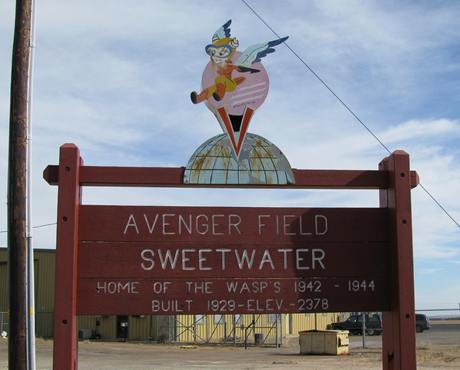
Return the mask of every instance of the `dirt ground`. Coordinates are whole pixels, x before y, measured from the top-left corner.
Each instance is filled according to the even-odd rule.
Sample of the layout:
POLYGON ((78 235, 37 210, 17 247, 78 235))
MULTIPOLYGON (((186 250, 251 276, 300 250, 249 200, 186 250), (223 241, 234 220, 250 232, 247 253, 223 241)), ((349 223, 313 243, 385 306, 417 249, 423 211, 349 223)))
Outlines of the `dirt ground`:
MULTIPOLYGON (((353 335, 350 339, 350 354, 345 356, 299 356, 298 337, 285 338, 282 348, 251 347, 246 350, 240 347, 206 346, 189 346, 149 344, 142 343, 96 342, 84 341, 79 343, 79 370, 95 370, 118 369, 122 370, 195 369, 282 369, 297 370, 301 369, 318 370, 348 369, 365 370, 381 369, 381 336, 366 337, 366 348, 362 349, 362 337, 353 335)), ((418 369, 460 369, 460 321, 434 324, 431 330, 417 334, 417 357, 418 369)), ((52 341, 39 339, 37 343, 37 370, 51 369, 52 357, 52 341)), ((0 340, 0 369, 7 369, 7 340, 0 340)))

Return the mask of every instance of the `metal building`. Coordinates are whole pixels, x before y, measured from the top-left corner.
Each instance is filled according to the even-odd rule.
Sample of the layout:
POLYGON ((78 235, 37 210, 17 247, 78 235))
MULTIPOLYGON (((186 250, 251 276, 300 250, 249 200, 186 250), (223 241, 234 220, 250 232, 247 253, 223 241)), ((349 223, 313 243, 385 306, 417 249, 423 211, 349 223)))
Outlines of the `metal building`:
MULTIPOLYGON (((337 321, 339 315, 332 313, 322 314, 271 314, 259 315, 255 314, 235 315, 193 315, 159 316, 140 315, 130 316, 79 316, 78 325, 80 338, 100 338, 106 340, 154 341, 165 342, 210 343, 249 344, 260 343, 279 345, 287 335, 296 335, 299 331, 313 329, 325 329, 327 324, 337 321)), ((54 294, 55 274, 55 250, 38 249, 34 252, 35 281, 36 333, 37 337, 51 338, 53 333, 54 294)), ((0 248, 0 331, 8 331, 8 295, 7 252, 6 248, 0 248)))

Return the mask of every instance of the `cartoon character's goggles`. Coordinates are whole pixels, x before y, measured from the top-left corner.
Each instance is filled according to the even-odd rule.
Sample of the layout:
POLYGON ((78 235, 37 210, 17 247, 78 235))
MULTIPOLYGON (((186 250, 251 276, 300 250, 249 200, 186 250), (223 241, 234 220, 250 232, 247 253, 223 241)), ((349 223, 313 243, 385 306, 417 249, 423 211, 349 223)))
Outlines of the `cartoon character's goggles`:
POLYGON ((229 56, 232 52, 233 48, 229 45, 225 45, 217 46, 212 44, 208 44, 205 48, 206 53, 210 56, 215 56, 224 58, 229 56))

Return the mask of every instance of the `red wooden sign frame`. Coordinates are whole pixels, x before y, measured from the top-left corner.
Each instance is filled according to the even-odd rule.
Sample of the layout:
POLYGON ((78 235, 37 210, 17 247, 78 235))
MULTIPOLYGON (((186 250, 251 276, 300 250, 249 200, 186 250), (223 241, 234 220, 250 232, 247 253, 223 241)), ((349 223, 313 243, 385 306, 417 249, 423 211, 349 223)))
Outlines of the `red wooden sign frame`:
MULTIPOLYGON (((190 287, 201 287, 206 281, 215 286, 218 293, 226 289, 225 276, 239 277, 239 284, 260 278, 274 289, 281 289, 285 292, 286 302, 275 301, 270 292, 256 291, 230 295, 231 306, 217 313, 271 312, 309 312, 342 310, 344 300, 349 311, 383 310, 383 369, 411 370, 416 368, 414 294, 410 190, 418 184, 418 175, 409 169, 409 155, 402 151, 397 151, 382 161, 377 171, 335 170, 294 170, 295 185, 225 185, 183 184, 184 168, 149 168, 84 166, 77 147, 72 144, 64 144, 60 149, 60 166, 47 166, 43 176, 50 185, 58 185, 58 207, 53 368, 77 370, 77 314, 114 314, 121 313, 138 314, 157 307, 145 307, 146 302, 140 294, 134 300, 130 293, 148 289, 153 275, 161 284, 162 278, 161 271, 153 274, 132 267, 143 256, 144 270, 152 268, 154 263, 152 256, 167 245, 170 253, 183 252, 186 245, 190 254, 184 258, 184 272, 163 271, 164 277, 173 288, 164 296, 169 299, 186 298, 190 287), (327 189, 378 189, 380 193, 380 209, 280 209, 181 207, 167 207, 167 214, 163 213, 163 230, 155 234, 153 224, 146 219, 150 232, 142 235, 134 221, 122 213, 147 215, 148 212, 165 212, 159 207, 86 206, 81 204, 81 191, 83 186, 204 187, 327 189), (209 272, 224 264, 201 235, 193 235, 190 225, 187 233, 182 234, 173 224, 174 216, 186 212, 190 218, 198 214, 218 222, 213 224, 213 240, 220 239, 237 258, 249 241, 256 247, 264 247, 258 275, 248 270, 241 275, 235 275, 235 266, 228 265, 229 271, 209 272), (321 231, 313 232, 295 230, 295 224, 285 222, 300 218, 298 212, 305 213, 306 218, 318 213, 343 232, 321 238, 321 231), (353 277, 364 278, 371 276, 379 290, 370 294, 355 294, 353 305, 340 288, 350 284, 350 272, 333 262, 341 258, 353 268, 353 277), (265 234, 261 231, 268 223, 254 224, 254 217, 237 225, 235 215, 264 215, 265 220, 275 217, 284 221, 284 233, 265 234), (311 277, 324 287, 327 296, 336 298, 326 304, 311 291, 304 295, 297 291, 299 282, 311 277), (316 262, 318 266, 330 261, 329 274, 306 271, 307 266, 299 266, 313 249, 317 250, 316 262), (331 243, 350 246, 367 256, 357 264, 339 254, 331 243), (115 263, 127 260, 113 281, 113 269, 91 265, 90 255, 115 263), (121 295, 100 298, 95 292, 95 285, 102 293, 121 286, 121 295), (191 277, 190 266, 185 263, 203 263, 203 269, 191 277), (354 215, 361 214, 358 228, 345 214, 351 210, 354 215), (286 247, 292 248, 290 256, 297 256, 297 261, 289 264, 286 259, 286 247), (338 219, 347 220, 353 232, 346 232, 347 224, 340 229, 338 219), (242 234, 240 244, 231 234, 232 228, 242 234), (205 249, 197 251, 191 246, 199 240, 205 249), (379 263, 373 273, 368 267, 374 263, 377 255, 379 263), (224 226, 225 215, 234 215, 234 219, 224 226), (120 297, 129 302, 116 310, 120 297), (108 218, 118 226, 101 226, 108 218), (297 298, 307 309, 303 311, 295 304, 297 298), (134 275, 136 285, 126 285, 134 275), (278 214, 286 210, 289 218, 278 214), (119 230, 117 236, 106 231, 119 230), (138 259, 129 260, 137 252, 138 259), (299 245, 309 245, 297 251, 299 245), (187 288, 183 284, 184 279, 188 279, 187 288)), ((215 307, 214 302, 204 300, 184 313, 212 312, 215 307)), ((178 313, 184 308, 173 304, 170 312, 157 312, 162 315, 178 313)))

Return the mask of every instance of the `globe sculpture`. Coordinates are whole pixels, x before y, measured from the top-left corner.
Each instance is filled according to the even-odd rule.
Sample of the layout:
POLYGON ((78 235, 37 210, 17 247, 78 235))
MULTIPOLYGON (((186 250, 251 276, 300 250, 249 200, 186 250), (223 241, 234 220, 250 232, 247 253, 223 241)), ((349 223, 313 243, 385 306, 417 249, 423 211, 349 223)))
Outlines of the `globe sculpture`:
POLYGON ((231 144, 227 134, 220 134, 204 142, 191 156, 184 173, 184 183, 189 184, 294 184, 294 178, 291 167, 287 159, 275 145, 264 138, 255 134, 247 133, 246 139, 242 147, 238 160, 235 158, 231 144))

